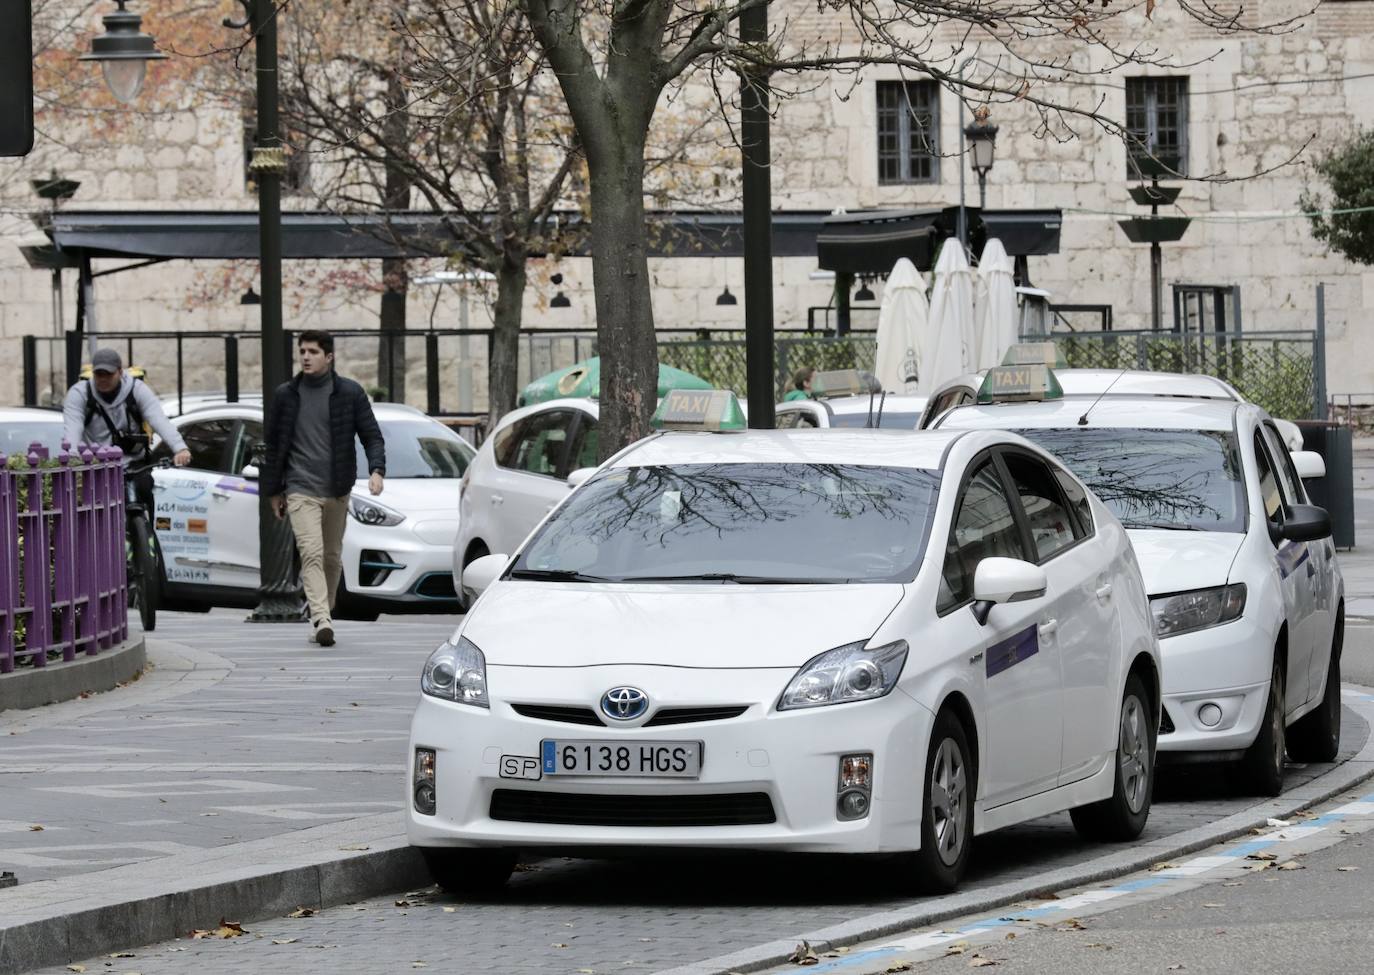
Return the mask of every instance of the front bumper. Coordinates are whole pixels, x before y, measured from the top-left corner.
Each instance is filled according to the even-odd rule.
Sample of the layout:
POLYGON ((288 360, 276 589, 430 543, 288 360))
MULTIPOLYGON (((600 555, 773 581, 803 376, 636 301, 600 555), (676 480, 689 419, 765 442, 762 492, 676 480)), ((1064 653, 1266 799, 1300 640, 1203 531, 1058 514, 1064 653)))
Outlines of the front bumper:
POLYGON ((431 607, 437 610, 456 608, 457 600, 452 588, 452 543, 457 524, 453 518, 409 518, 398 526, 386 527, 363 525, 350 517, 342 549, 344 581, 350 601, 373 604, 405 604, 409 608, 431 607))
POLYGON ((1273 658, 1274 634, 1262 630, 1250 616, 1244 614, 1240 619, 1223 625, 1160 640, 1163 675, 1163 703, 1172 731, 1159 735, 1157 748, 1162 758, 1168 753, 1199 752, 1232 752, 1249 747, 1258 735, 1266 706, 1273 658), (1205 721, 1212 704, 1220 711, 1220 716, 1210 727, 1205 721))
POLYGON ((922 773, 933 716, 899 692, 874 701, 787 712, 774 712, 772 704, 794 672, 786 670, 701 671, 629 665, 587 668, 488 668, 490 685, 500 695, 489 711, 422 696, 413 719, 409 752, 412 778, 416 747, 436 750, 436 815, 417 814, 407 785, 407 834, 412 845, 436 847, 507 846, 573 850, 593 848, 764 848, 793 852, 872 853, 912 850, 919 848, 922 773), (497 790, 613 797, 729 797, 741 793, 765 794, 773 810, 773 822, 744 825, 677 826, 515 821, 491 818, 493 794, 497 790), (547 776, 538 781, 500 778, 501 755, 539 756, 543 740, 611 739, 703 742, 704 761, 698 780, 547 776), (515 711, 511 703, 595 707, 604 691, 620 683, 644 689, 657 709, 729 704, 750 706, 741 716, 722 720, 648 727, 599 727, 525 717, 515 711), (837 815, 839 756, 862 752, 874 755, 873 800, 867 818, 842 822, 837 815))

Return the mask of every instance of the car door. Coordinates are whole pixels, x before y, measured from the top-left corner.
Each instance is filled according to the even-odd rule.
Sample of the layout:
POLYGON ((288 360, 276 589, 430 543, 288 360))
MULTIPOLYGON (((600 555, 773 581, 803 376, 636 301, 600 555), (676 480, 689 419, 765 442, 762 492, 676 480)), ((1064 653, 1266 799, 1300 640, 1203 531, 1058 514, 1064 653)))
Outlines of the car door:
POLYGON ((577 416, 571 409, 555 409, 535 413, 523 418, 507 439, 498 445, 494 453, 496 465, 491 475, 490 503, 494 509, 491 551, 513 552, 550 509, 567 495, 568 451, 569 441, 577 416))
POLYGON ((982 685, 982 759, 979 772, 979 794, 988 809, 1056 787, 1062 752, 1062 688, 1059 661, 1052 652, 1041 652, 1040 626, 1047 618, 1050 595, 994 606, 982 626, 970 611, 976 567, 983 558, 997 556, 1029 560, 1026 535, 1005 486, 1002 472, 992 456, 986 453, 970 465, 970 474, 961 484, 945 556, 936 613, 950 621, 950 638, 969 648, 970 663, 980 668, 982 685))
POLYGON ((212 485, 210 507, 218 526, 233 526, 233 531, 221 530, 212 541, 216 562, 214 569, 222 580, 219 584, 236 588, 256 588, 259 583, 259 495, 257 478, 243 477, 243 470, 252 464, 254 445, 262 442, 264 436, 262 422, 256 419, 242 419, 236 428, 225 474, 212 485))
MULTIPOLYGON (((1312 637, 1314 605, 1312 579, 1316 572, 1308 547, 1320 544, 1280 540, 1272 549, 1283 597, 1288 636, 1285 712, 1289 714, 1308 700, 1313 648, 1312 637)), ((1292 503, 1279 474, 1272 454, 1263 436, 1261 427, 1256 426, 1253 432, 1253 450, 1262 509, 1267 520, 1274 525, 1282 524, 1284 506, 1292 503)), ((1267 526, 1260 525, 1251 530, 1266 531, 1267 526)))
POLYGON ((1081 523, 1064 491, 1065 483, 1082 492, 1067 474, 1039 457, 1019 450, 1002 450, 1001 456, 1025 517, 1035 561, 1046 571, 1048 620, 1040 625, 1041 652, 1057 658, 1063 690, 1063 749, 1059 785, 1077 781, 1099 769, 1103 753, 1115 747, 1117 707, 1113 676, 1120 653, 1121 631, 1112 609, 1112 568, 1108 558, 1081 523))
MULTIPOLYGON (((223 573, 216 571, 216 540, 227 530, 236 530, 216 516, 212 494, 218 481, 228 472, 228 459, 238 421, 231 417, 204 417, 177 425, 192 458, 184 468, 158 468, 154 470, 154 529, 161 550, 166 581, 179 586, 224 586, 223 573)), ((170 456, 170 449, 163 443, 155 456, 170 456)))
MULTIPOLYGON (((1308 557, 1297 569, 1296 587, 1302 600, 1307 603, 1301 641, 1310 647, 1306 679, 1308 701, 1323 690, 1334 619, 1334 595, 1330 590, 1331 573, 1329 565, 1331 544, 1329 538, 1302 544, 1308 557)), ((1284 439, 1270 420, 1260 425, 1261 434, 1270 452, 1278 477, 1285 504, 1309 504, 1305 488, 1294 467, 1284 439)))

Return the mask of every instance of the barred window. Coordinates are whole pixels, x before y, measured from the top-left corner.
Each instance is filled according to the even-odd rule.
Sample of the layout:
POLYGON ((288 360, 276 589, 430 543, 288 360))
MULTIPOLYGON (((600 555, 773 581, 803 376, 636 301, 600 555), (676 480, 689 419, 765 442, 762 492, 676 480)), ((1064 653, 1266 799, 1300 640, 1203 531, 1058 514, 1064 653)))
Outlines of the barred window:
POLYGON ((1126 126, 1129 133, 1127 155, 1127 179, 1153 176, 1188 175, 1188 113, 1189 81, 1187 77, 1126 78, 1126 126))
POLYGON ((917 81, 878 81, 877 86, 878 118, 878 165, 879 184, 901 184, 934 182, 938 180, 939 142, 939 85, 933 80, 917 81))

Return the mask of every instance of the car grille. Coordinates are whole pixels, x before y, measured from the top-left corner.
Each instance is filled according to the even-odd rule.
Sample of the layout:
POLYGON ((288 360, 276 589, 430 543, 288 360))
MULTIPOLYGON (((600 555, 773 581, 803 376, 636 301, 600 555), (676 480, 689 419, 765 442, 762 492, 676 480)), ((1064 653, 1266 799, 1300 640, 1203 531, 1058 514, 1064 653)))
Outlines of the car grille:
POLYGON ((1167 709, 1162 707, 1159 734, 1164 735, 1175 733, 1175 727, 1167 709))
POLYGON ((683 795, 584 794, 498 789, 492 793, 489 814, 493 820, 547 824, 639 827, 699 827, 771 824, 777 820, 770 797, 764 793, 697 794, 683 795))
POLYGON ((416 595, 428 598, 445 599, 453 599, 456 595, 452 572, 434 572, 425 575, 415 585, 413 591, 416 595))
POLYGON ((593 710, 585 707, 532 704, 511 704, 512 709, 522 716, 544 720, 582 725, 605 726, 593 710))
POLYGON ((671 708, 661 708, 645 723, 644 727, 650 727, 731 719, 739 716, 748 710, 748 705, 738 706, 689 707, 671 708))

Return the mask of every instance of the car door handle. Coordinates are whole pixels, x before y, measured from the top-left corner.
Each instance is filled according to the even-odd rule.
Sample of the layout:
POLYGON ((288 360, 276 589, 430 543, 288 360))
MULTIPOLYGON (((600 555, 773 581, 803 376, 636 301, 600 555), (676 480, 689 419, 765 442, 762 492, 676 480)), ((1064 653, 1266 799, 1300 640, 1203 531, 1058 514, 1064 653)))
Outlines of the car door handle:
POLYGON ((1045 638, 1051 637, 1057 630, 1057 620, 1053 619, 1044 622, 1039 625, 1038 630, 1040 637, 1045 638))
POLYGON ((1113 586, 1109 583, 1101 586, 1096 589, 1096 595, 1099 600, 1105 601, 1111 597, 1113 590, 1113 586))
POLYGON ((490 498, 491 503, 495 505, 503 504, 504 500, 504 496, 497 494, 492 494, 490 498))
POLYGON ((229 500, 231 496, 227 493, 218 491, 211 491, 212 495, 216 500, 225 501, 229 500))

